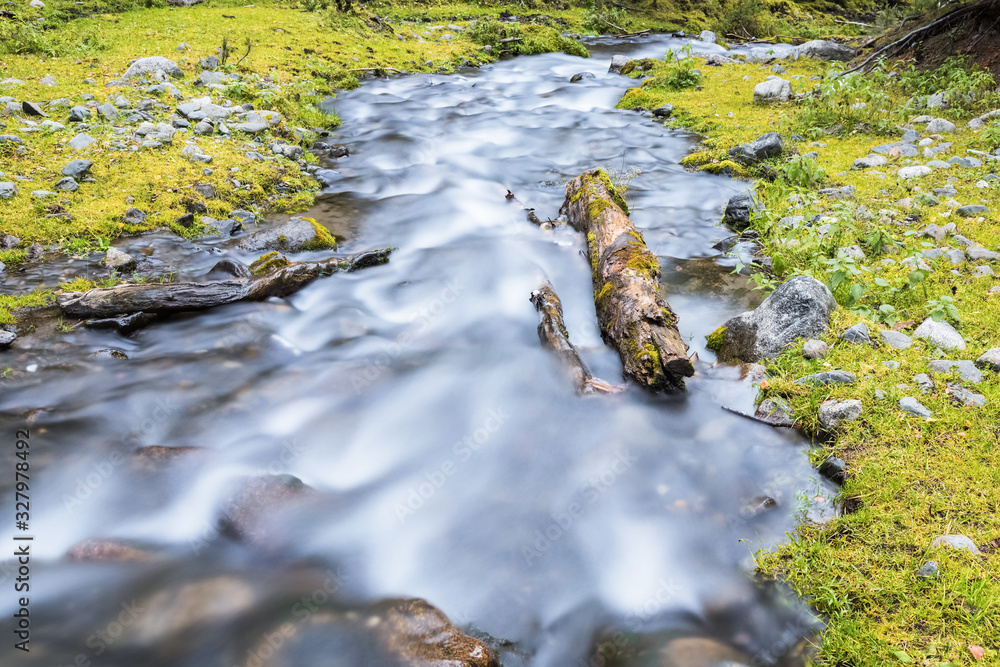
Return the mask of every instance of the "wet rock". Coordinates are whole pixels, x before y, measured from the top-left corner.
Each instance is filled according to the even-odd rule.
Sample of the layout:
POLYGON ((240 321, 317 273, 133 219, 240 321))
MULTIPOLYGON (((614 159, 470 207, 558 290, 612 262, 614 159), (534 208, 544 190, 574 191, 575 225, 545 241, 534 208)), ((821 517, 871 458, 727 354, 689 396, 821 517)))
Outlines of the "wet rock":
POLYGON ((755 417, 775 426, 779 426, 790 427, 794 426, 794 418, 791 408, 783 402, 775 399, 766 399, 760 403, 755 412, 755 417))
POLYGON ((925 562, 917 572, 916 576, 921 579, 936 578, 939 574, 939 564, 934 560, 925 562))
POLYGON ((318 169, 313 173, 313 177, 318 181, 323 188, 329 187, 342 178, 339 172, 329 169, 318 169))
POLYGON ((294 218, 288 222, 275 228, 259 231, 241 240, 239 245, 240 249, 249 252, 256 252, 270 250, 274 250, 291 253, 312 250, 331 249, 336 247, 335 240, 322 226, 309 220, 294 218))
POLYGON ((290 475, 270 475, 249 478, 243 481, 238 488, 226 501, 219 522, 221 531, 234 539, 258 543, 264 541, 267 536, 266 523, 267 517, 288 506, 298 504, 318 496, 317 492, 297 478, 290 475))
POLYGON ((852 343, 870 345, 872 344, 867 326, 863 323, 859 323, 847 329, 840 337, 843 340, 852 343))
POLYGON ((724 214, 722 222, 728 225, 737 232, 741 232, 747 229, 751 222, 751 217, 761 212, 762 208, 752 195, 748 193, 743 193, 733 196, 728 202, 724 214))
POLYGON ((585 79, 592 79, 596 78, 594 74, 590 72, 582 72, 574 74, 570 79, 570 82, 573 83, 579 82, 585 79))
POLYGON ((1000 373, 1000 347, 990 349, 978 358, 975 363, 978 368, 992 371, 996 373, 1000 373))
POLYGON ((181 462, 192 463, 204 461, 211 454, 210 450, 195 446, 170 446, 153 445, 141 447, 133 452, 131 463, 134 469, 152 472, 161 471, 164 467, 181 462))
POLYGON ((69 192, 75 192, 79 190, 79 185, 76 180, 70 177, 65 177, 56 182, 54 187, 58 190, 69 192))
POLYGON ((214 279, 223 279, 226 277, 235 277, 240 278, 252 276, 250 269, 245 265, 237 261, 228 258, 219 261, 212 267, 206 276, 214 279))
POLYGON ((972 391, 954 383, 947 383, 947 393, 960 405, 967 407, 981 407, 986 404, 987 400, 983 395, 972 391))
POLYGON ((0 249, 7 250, 15 248, 20 245, 21 239, 15 235, 9 234, 3 234, 0 238, 0 249))
POLYGON ((982 381, 983 377, 982 373, 972 361, 964 360, 957 361, 943 360, 931 360, 928 365, 932 373, 943 374, 949 374, 956 369, 962 379, 977 384, 982 381))
POLYGON ((989 214, 989 209, 983 205, 967 205, 957 208, 956 213, 962 217, 971 217, 984 216, 989 214))
POLYGON ((141 312, 113 318, 92 319, 83 321, 83 325, 88 328, 113 330, 122 335, 128 335, 150 324, 158 319, 156 315, 141 312))
POLYGON ((803 357, 810 359, 821 359, 825 357, 828 351, 828 347, 825 342, 814 339, 809 339, 803 345, 803 357))
POLYGON ((789 101, 793 94, 791 83, 787 80, 776 77, 758 84, 753 88, 754 103, 781 102, 789 101))
POLYGON ((242 224, 239 220, 229 219, 218 220, 208 217, 202 217, 200 221, 207 229, 208 235, 216 235, 225 237, 229 237, 239 231, 243 228, 242 224))
POLYGON ((965 535, 944 535, 933 538, 930 548, 936 548, 940 547, 949 549, 964 550, 978 556, 981 552, 973 541, 965 535))
POLYGON ((880 330, 878 333, 883 344, 895 349, 908 349, 912 344, 912 339, 908 336, 899 332, 891 330, 880 330))
POLYGON ((128 208, 123 217, 123 224, 136 225, 142 224, 146 220, 147 216, 144 212, 136 208, 128 208))
POLYGON ((913 415, 925 418, 929 418, 932 416, 932 412, 925 407, 916 399, 912 397, 902 397, 898 403, 899 407, 904 411, 913 415))
POLYGON ((819 470, 821 474, 837 484, 843 484, 847 480, 846 462, 841 458, 830 456, 820 465, 819 470))
POLYGON ((150 56, 134 60, 122 76, 122 81, 127 81, 133 79, 152 75, 158 70, 173 78, 183 78, 183 71, 173 61, 161 56, 150 56))
POLYGON ((26 254, 26 260, 31 261, 37 260, 42 257, 44 252, 42 246, 38 243, 34 241, 29 248, 26 254))
POLYGON ((780 156, 784 147, 783 138, 776 132, 770 132, 747 144, 740 145, 730 149, 729 156, 738 162, 745 164, 753 164, 772 157, 780 156))
POLYGON ((793 381, 798 384, 821 384, 825 385, 836 384, 855 384, 856 378, 851 372, 840 370, 835 370, 831 371, 825 371, 804 376, 793 381))
POLYGON ((65 176, 71 177, 77 180, 80 180, 88 176, 90 170, 93 165, 93 162, 88 160, 78 159, 80 160, 74 160, 65 165, 61 173, 65 176))
POLYGON ((14 341, 16 340, 17 336, 15 333, 5 330, 0 329, 0 350, 4 350, 9 348, 14 341))
POLYGON ((856 52, 853 48, 830 41, 826 40, 813 40, 804 43, 797 48, 798 55, 802 57, 811 57, 819 60, 832 61, 841 61, 846 62, 851 60, 854 56, 856 52))
POLYGON ((706 637, 683 637, 669 642, 659 651, 658 660, 653 663, 658 667, 715 667, 719 666, 732 667, 744 667, 753 663, 753 658, 735 649, 716 640, 706 637))
POLYGON ((229 213, 230 218, 239 220, 245 227, 249 227, 255 225, 257 219, 255 214, 250 211, 239 209, 235 209, 229 213))
POLYGON ((187 212, 173 221, 174 223, 179 225, 185 228, 190 228, 194 223, 194 216, 192 212, 187 212))
POLYGON ((848 400, 828 400, 823 402, 820 407, 818 413, 819 420, 823 427, 829 430, 833 430, 843 424, 854 420, 861 416, 862 412, 862 404, 860 400, 854 399, 848 400))
POLYGON ((627 56, 618 54, 620 55, 614 55, 611 60, 608 72, 611 73, 620 73, 621 69, 626 65, 629 60, 627 56))
POLYGON ((666 118, 670 117, 673 113, 675 109, 674 105, 669 104, 665 104, 659 107, 658 107, 652 111, 654 117, 659 118, 666 118))
POLYGON ((128 360, 127 354, 122 350, 114 348, 104 349, 98 350, 89 355, 89 358, 100 360, 128 360))
POLYGON ((939 347, 944 350, 961 349, 966 349, 966 344, 962 336, 946 321, 935 321, 929 317, 914 331, 913 336, 917 338, 925 339, 931 344, 939 347))
POLYGON ((829 318, 838 305, 827 287, 813 278, 806 276, 796 276, 779 286, 758 308, 735 317, 726 322, 721 332, 721 338, 715 346, 722 360, 738 359, 747 362, 773 358, 796 339, 803 337, 815 337, 825 332, 829 325, 829 318))
POLYGON ((125 541, 113 538, 88 538, 70 547, 65 556, 67 560, 81 562, 147 562, 152 560, 156 557, 153 552, 138 548, 130 543, 125 541))
POLYGON ((128 254, 115 248, 109 248, 102 263, 109 268, 121 272, 129 272, 135 270, 137 266, 137 262, 135 258, 128 254))

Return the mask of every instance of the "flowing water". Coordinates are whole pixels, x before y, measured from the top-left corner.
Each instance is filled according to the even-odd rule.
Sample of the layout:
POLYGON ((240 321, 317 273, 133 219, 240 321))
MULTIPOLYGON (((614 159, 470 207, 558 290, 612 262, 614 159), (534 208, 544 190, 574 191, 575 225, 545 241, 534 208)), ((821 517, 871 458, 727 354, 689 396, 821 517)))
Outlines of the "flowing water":
MULTIPOLYGON (((565 665, 587 660, 600 634, 619 627, 641 635, 669 632, 715 637, 766 662, 815 623, 800 603, 751 583, 752 552, 779 543, 806 511, 828 515, 834 490, 811 468, 803 439, 724 412, 721 404, 752 411, 753 388, 735 367, 713 366, 703 336, 760 299, 717 261, 711 245, 726 234, 716 225, 723 203, 747 184, 678 167, 697 137, 664 128, 644 115, 612 109, 631 80, 605 73, 612 53, 655 57, 682 41, 658 36, 627 42, 594 41, 590 61, 559 54, 520 58, 448 76, 418 76, 372 81, 334 100, 344 124, 328 142, 348 145, 351 154, 328 165, 342 175, 309 213, 333 230, 345 252, 388 246, 398 247, 387 265, 320 280, 289 299, 234 305, 159 322, 131 336, 82 329, 22 340, 3 360, 13 370, 0 395, 4 438, 27 426, 31 430, 32 653, 0 647, 2 664, 159 664, 185 665, 244 664, 264 619, 302 568, 329 573, 337 603, 349 606, 398 595, 426 598, 467 631, 489 639, 507 665, 565 665), (597 329, 584 238, 568 229, 540 231, 504 196, 508 188, 543 219, 556 216, 567 180, 594 166, 639 172, 627 192, 633 220, 663 264, 665 295, 679 315, 681 332, 701 358, 685 397, 653 397, 635 388, 605 397, 578 398, 556 357, 540 347, 529 293, 547 279, 562 298, 571 337, 596 376, 619 383, 622 368, 597 329), (318 492, 306 505, 292 505, 264 531, 240 542, 218 532, 218 518, 240 480, 259 475, 293 475, 318 492), (160 553, 151 563, 71 562, 62 557, 73 544, 95 537, 125 540, 160 553), (149 445, 202 447, 189 461, 138 468, 132 452, 149 445), (195 608, 159 597, 193 585, 206 595, 195 608), (110 347, 125 351, 129 360, 92 358, 89 353, 110 347), (764 511, 749 511, 764 495, 777 503, 764 511), (582 70, 597 76, 571 85, 570 76, 582 70), (134 619, 123 606, 136 600, 142 609, 134 619), (96 642, 95 631, 117 630, 96 642)), ((151 259, 193 280, 224 255, 249 262, 232 242, 192 243, 156 234, 124 241, 125 249, 153 248, 151 259)), ((3 565, 0 608, 8 620, 17 609, 12 562, 3 565)), ((295 664, 342 664, 317 648, 295 664)), ((6 508, 14 507, 13 471, 2 480, 6 508)), ((65 261, 44 270, 65 276, 83 269, 65 261)), ((12 515, 2 531, 5 548, 14 536, 12 515)))

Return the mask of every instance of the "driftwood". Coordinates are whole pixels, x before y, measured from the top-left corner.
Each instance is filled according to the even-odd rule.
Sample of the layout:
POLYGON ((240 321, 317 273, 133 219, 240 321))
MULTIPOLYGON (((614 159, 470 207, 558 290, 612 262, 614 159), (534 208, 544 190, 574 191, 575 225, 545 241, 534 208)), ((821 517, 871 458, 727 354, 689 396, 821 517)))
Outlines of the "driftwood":
POLYGON ((602 169, 586 172, 566 186, 566 199, 561 210, 574 228, 586 234, 591 262, 596 311, 604 339, 615 346, 623 363, 625 375, 652 391, 674 392, 684 388, 684 378, 694 375, 694 367, 687 354, 687 347, 676 328, 677 318, 666 301, 658 292, 660 269, 659 263, 627 216, 628 208, 602 169))
POLYGON ((549 230, 560 224, 557 220, 541 220, 534 212, 534 208, 529 208, 519 201, 514 193, 507 189, 506 200, 513 203, 526 212, 526 216, 529 222, 542 229, 549 230))
POLYGON ((581 359, 576 349, 570 341, 564 322, 561 302, 551 286, 547 282, 531 293, 530 300, 542 317, 538 327, 538 335, 543 346, 550 348, 559 356, 568 368, 579 394, 606 393, 621 391, 621 389, 594 377, 581 359))
POLYGON ((318 261, 291 263, 260 275, 199 283, 156 283, 128 284, 57 295, 57 303, 68 316, 82 318, 108 318, 137 312, 152 313, 168 313, 206 309, 239 301, 254 301, 290 295, 316 279, 339 272, 349 272, 386 263, 393 249, 381 249, 344 257, 336 257, 318 261))

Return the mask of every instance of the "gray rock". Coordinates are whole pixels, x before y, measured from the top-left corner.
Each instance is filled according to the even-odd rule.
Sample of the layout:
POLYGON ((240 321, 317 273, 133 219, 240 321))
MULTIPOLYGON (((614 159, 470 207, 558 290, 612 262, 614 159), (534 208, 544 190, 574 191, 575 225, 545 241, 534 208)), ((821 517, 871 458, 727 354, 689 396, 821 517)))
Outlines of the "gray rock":
POLYGON ((917 147, 910 143, 901 141, 888 144, 880 145, 871 149, 874 153, 886 155, 895 149, 903 157, 914 157, 918 155, 919 151, 917 147))
POLYGON ((21 106, 24 113, 29 116, 42 117, 49 117, 42 110, 38 104, 28 101, 23 101, 21 106))
POLYGON ((936 133, 954 133, 956 130, 956 126, 951 122, 944 119, 936 118, 927 124, 925 129, 927 133, 933 134, 936 133))
POLYGON ((882 366, 889 369, 898 370, 901 366, 900 362, 894 360, 884 361, 882 366))
POLYGON ((334 183, 341 179, 340 173, 334 170, 326 169, 318 169, 313 173, 313 177, 318 181, 323 188, 329 187, 334 183))
POLYGON ((929 317, 914 331, 913 337, 925 339, 932 344, 944 350, 961 349, 965 350, 966 346, 964 339, 947 321, 935 321, 929 317))
POLYGON ((931 560, 924 563, 915 575, 919 578, 924 579, 934 578, 939 576, 939 564, 935 561, 931 560))
POLYGON ((18 195, 18 189, 15 183, 11 182, 0 182, 0 198, 7 199, 11 199, 18 195))
POLYGON ((728 225, 737 232, 741 232, 747 229, 750 225, 752 216, 759 214, 762 209, 751 193, 742 193, 734 196, 729 200, 725 209, 722 222, 728 225))
POLYGON ((828 348, 825 342, 814 339, 809 339, 803 345, 803 357, 811 359, 820 359, 825 357, 828 351, 828 348))
POLYGON ((271 146, 272 153, 293 160, 301 159, 304 155, 304 149, 300 146, 292 144, 282 144, 276 143, 271 146))
POLYGON ((895 349, 908 349, 912 344, 912 339, 903 333, 891 330, 879 330, 879 335, 883 344, 895 349))
POLYGON ((194 129, 194 133, 202 136, 207 135, 211 135, 214 131, 214 125, 207 120, 202 120, 195 125, 194 129))
POLYGON ((618 54, 612 57, 608 72, 611 73, 620 73, 621 69, 630 60, 627 56, 618 54))
POLYGON ((208 217, 201 217, 200 223, 208 228, 209 235, 215 235, 228 237, 242 229, 242 225, 238 220, 230 219, 218 220, 208 217))
POLYGON ((158 70, 174 78, 183 78, 183 71, 173 61, 161 56, 150 56, 134 60, 122 76, 122 81, 127 81, 133 79, 152 75, 158 70))
POLYGON ((209 119, 215 121, 220 121, 241 110, 240 107, 225 107, 212 103, 210 99, 206 97, 177 105, 177 112, 189 120, 198 120, 209 119))
POLYGON ((936 374, 950 374, 953 370, 957 370, 962 379, 977 384, 982 381, 983 377, 982 373, 972 361, 966 360, 952 361, 954 360, 931 360, 928 365, 931 371, 936 374))
POLYGON ((55 196, 57 194, 51 191, 41 190, 35 190, 31 192, 32 197, 39 199, 42 199, 55 196))
POLYGON ((137 266, 137 262, 135 258, 128 254, 115 248, 109 248, 103 261, 106 266, 120 272, 129 272, 135 270, 137 266))
POLYGON ((199 65, 202 69, 207 70, 214 70, 220 65, 219 59, 215 56, 210 55, 206 57, 199 60, 199 65))
POLYGON ((13 143, 19 145, 23 145, 23 141, 18 137, 14 135, 4 134, 0 134, 0 143, 13 143))
POLYGON ((106 120, 111 123, 113 123, 117 121, 119 117, 118 109, 112 104, 104 104, 97 107, 97 112, 106 120))
POLYGON ((207 71, 202 71, 199 75, 195 85, 220 84, 230 80, 227 74, 221 72, 207 71))
POLYGON ((990 370, 997 373, 1000 373, 1000 346, 989 350, 982 355, 976 360, 975 365, 979 368, 985 370, 990 370))
POLYGON ((830 456, 820 465, 819 470, 821 474, 837 484, 842 484, 847 478, 846 463, 842 458, 830 456))
POLYGON ((797 55, 804 57, 810 57, 820 60, 831 61, 829 60, 845 62, 851 60, 854 56, 856 52, 850 47, 832 42, 827 40, 813 40, 800 45, 797 49, 797 55))
POLYGON ((757 408, 754 416, 774 426, 790 427, 794 426, 794 418, 790 407, 786 404, 780 401, 772 399, 764 399, 757 408))
POLYGON ((78 180, 84 178, 88 175, 89 171, 93 165, 93 162, 88 160, 78 159, 70 162, 63 168, 61 173, 65 176, 68 176, 78 180))
POLYGON ((210 184, 196 184, 191 188, 198 194, 207 199, 215 198, 216 194, 215 188, 210 184))
POLYGON ((971 261, 995 261, 1000 259, 1000 253, 995 252, 978 246, 971 246, 966 249, 966 254, 971 261))
POLYGON ((952 265, 958 265, 965 262, 965 253, 958 249, 949 249, 944 252, 943 255, 952 265))
POLYGON ((823 402, 820 407, 818 413, 818 417, 821 424, 826 429, 831 430, 836 428, 843 424, 854 420, 861 416, 863 410, 861 401, 856 399, 848 400, 828 400, 823 402))
POLYGON ((84 121, 90 117, 91 113, 89 109, 83 106, 78 105, 73 107, 69 111, 68 118, 70 122, 80 122, 84 121))
POLYGON ((136 225, 141 224, 148 218, 144 212, 136 208, 128 208, 123 217, 123 222, 126 224, 136 225))
POLYGON ((922 373, 913 377, 913 380, 922 391, 926 393, 934 390, 934 384, 929 375, 922 373))
POLYGON ((657 108, 652 111, 654 117, 661 118, 666 118, 670 117, 673 113, 675 108, 674 105, 669 104, 665 104, 657 108))
POLYGON ((968 551, 975 555, 981 555, 981 552, 972 540, 966 536, 962 535, 943 535, 933 539, 930 546, 932 549, 940 547, 968 551))
POLYGON ((888 159, 880 155, 876 155, 857 159, 856 159, 851 167, 854 169, 866 169, 878 167, 885 165, 888 159))
POLYGON ((975 268, 973 272, 973 276, 978 278, 985 277, 990 277, 995 275, 994 271, 990 266, 986 265, 982 265, 975 268))
POLYGON ((960 216, 965 217, 974 217, 989 214, 989 210, 986 206, 980 205, 966 205, 957 209, 956 213, 960 216))
POLYGON ((819 194, 828 198, 835 199, 854 199, 856 190, 853 184, 839 188, 823 188, 819 190, 819 194))
POLYGON ((919 133, 912 129, 908 129, 904 131, 902 138, 903 142, 911 143, 915 142, 919 140, 919 133))
POLYGON ((250 211, 239 209, 237 209, 230 212, 230 218, 240 220, 244 226, 249 227, 256 224, 256 215, 250 211))
POLYGON ((931 174, 933 170, 929 167, 922 165, 918 165, 914 166, 904 167, 897 172, 899 177, 904 179, 917 178, 931 174))
POLYGON ((782 284, 755 310, 746 312, 727 321, 718 352, 723 360, 737 359, 748 362, 774 358, 788 345, 800 337, 815 337, 827 331, 831 314, 838 306, 827 287, 815 279, 805 276, 796 276, 782 284))
POLYGON ((794 381, 797 384, 821 384, 825 385, 836 384, 855 384, 856 378, 851 372, 840 370, 834 370, 812 374, 799 378, 794 381))
POLYGON ((42 127, 52 132, 57 132, 65 129, 65 125, 51 120, 46 120, 40 123, 40 127, 42 127))
POLYGON ((966 407, 981 407, 987 403, 986 398, 981 394, 974 392, 955 383, 947 383, 948 393, 959 405, 966 407))
POLYGON ((17 338, 16 334, 12 332, 4 330, 0 330, 0 349, 8 349, 11 345, 17 338))
POLYGON ((774 78, 760 83, 755 86, 753 92, 754 98, 754 102, 784 102, 790 100, 793 94, 792 88, 789 81, 781 78, 774 78))
POLYGON ((96 141, 96 139, 85 133, 79 133, 67 142, 70 147, 75 150, 82 150, 96 141))
POLYGON ((899 400, 899 407, 906 412, 926 419, 932 417, 932 412, 930 411, 914 398, 910 397, 904 397, 899 400))
POLYGON ((871 341, 868 328, 865 323, 859 323, 849 328, 841 335, 841 339, 854 344, 860 344, 871 345, 871 341))
POLYGON ((570 83, 576 83, 581 81, 585 79, 592 79, 596 78, 594 74, 590 72, 580 72, 573 75, 570 79, 570 83))
POLYGON ((79 190, 79 185, 76 180, 71 177, 64 177, 57 182, 54 187, 58 190, 70 192, 75 192, 79 190))
POLYGON ((784 147, 783 138, 776 132, 770 132, 747 144, 740 145, 730 149, 729 154, 735 161, 747 164, 753 164, 772 157, 780 156, 784 147))
POLYGON ((277 250, 284 252, 299 252, 309 250, 327 249, 335 247, 319 235, 311 222, 293 217, 289 222, 274 228, 259 231, 241 240, 239 245, 240 249, 249 252, 277 250))
POLYGON ((0 249, 9 250, 18 247, 21 242, 20 238, 11 234, 3 234, 0 238, 0 249))

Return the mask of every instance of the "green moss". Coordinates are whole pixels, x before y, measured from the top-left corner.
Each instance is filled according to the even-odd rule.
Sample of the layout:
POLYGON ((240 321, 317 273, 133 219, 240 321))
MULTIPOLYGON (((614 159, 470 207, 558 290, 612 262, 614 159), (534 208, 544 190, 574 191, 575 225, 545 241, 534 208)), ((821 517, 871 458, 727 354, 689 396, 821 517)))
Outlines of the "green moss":
POLYGON ((311 223, 315 233, 313 240, 304 246, 302 250, 307 250, 311 251, 315 250, 336 249, 336 239, 325 227, 312 218, 304 217, 301 219, 311 223))
POLYGON ((745 167, 730 160, 723 160, 723 161, 704 164, 697 170, 707 172, 713 174, 725 174, 736 178, 747 179, 751 177, 750 173, 745 167))
POLYGON ((719 351, 725 344, 726 340, 726 327, 723 325, 718 328, 706 336, 708 350, 719 351))
POLYGON ((603 309, 607 298, 608 298, 613 288, 612 282, 605 282, 599 291, 595 293, 595 303, 599 311, 603 309))
POLYGON ((651 58, 642 58, 628 61, 620 70, 620 74, 634 78, 641 75, 642 73, 652 69, 654 65, 659 61, 651 58))
POLYGON ((596 282, 599 259, 596 249, 596 244, 594 232, 588 232, 587 235, 588 250, 592 269, 592 276, 596 282))
POLYGON ((269 272, 274 269, 289 265, 289 260, 278 252, 274 251, 261 256, 256 260, 250 264, 249 269, 253 275, 261 275, 269 272))
POLYGON ((17 312, 26 309, 41 307, 49 305, 54 302, 56 290, 43 288, 34 290, 25 294, 11 295, 0 295, 0 324, 13 324, 16 320, 17 312))

